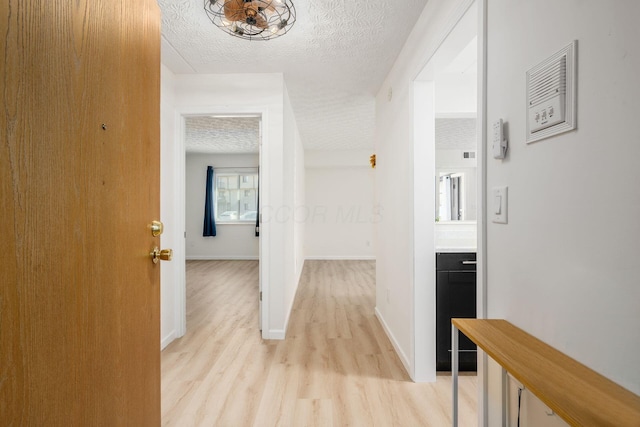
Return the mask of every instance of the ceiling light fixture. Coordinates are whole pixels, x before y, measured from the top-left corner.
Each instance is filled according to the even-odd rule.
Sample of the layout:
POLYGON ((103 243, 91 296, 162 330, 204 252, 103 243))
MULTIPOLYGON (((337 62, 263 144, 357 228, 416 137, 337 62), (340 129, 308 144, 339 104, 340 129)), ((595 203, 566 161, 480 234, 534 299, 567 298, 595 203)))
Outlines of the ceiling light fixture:
POLYGON ((250 40, 267 40, 276 38, 287 33, 295 23, 296 17, 295 9, 291 0, 204 0, 204 8, 213 24, 230 34, 237 37, 250 40))

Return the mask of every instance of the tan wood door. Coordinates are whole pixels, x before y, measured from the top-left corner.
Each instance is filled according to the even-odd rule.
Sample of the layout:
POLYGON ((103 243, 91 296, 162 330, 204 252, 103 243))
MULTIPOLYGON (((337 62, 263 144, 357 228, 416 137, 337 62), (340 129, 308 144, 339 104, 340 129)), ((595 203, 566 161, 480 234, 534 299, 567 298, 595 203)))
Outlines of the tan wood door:
POLYGON ((3 0, 0 7, 0 213, 0 424, 22 426, 160 425, 159 265, 151 263, 149 253, 160 239, 152 236, 148 224, 159 216, 159 40, 160 14, 155 0, 77 0, 71 1, 3 0))

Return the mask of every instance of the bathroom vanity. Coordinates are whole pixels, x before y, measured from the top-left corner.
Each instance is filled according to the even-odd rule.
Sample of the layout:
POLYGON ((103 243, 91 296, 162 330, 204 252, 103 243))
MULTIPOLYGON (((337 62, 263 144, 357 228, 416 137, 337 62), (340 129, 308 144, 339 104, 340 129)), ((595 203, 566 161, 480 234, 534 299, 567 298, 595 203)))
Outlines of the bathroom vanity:
MULTIPOLYGON (((446 252, 436 252, 436 371, 451 371, 451 318, 476 318, 476 252, 462 252, 458 253, 446 252)), ((476 371, 476 345, 465 336, 461 336, 459 342, 459 370, 464 371, 476 371)))

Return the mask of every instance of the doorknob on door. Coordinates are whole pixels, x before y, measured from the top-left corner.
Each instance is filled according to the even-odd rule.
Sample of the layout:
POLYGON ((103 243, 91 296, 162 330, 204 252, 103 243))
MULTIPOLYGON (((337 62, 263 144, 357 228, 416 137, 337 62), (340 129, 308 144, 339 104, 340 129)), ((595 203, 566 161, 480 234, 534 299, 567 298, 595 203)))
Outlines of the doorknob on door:
POLYGON ((158 247, 154 247, 153 251, 150 254, 153 264, 157 264, 159 260, 170 261, 172 260, 173 253, 172 249, 164 249, 160 250, 158 247))

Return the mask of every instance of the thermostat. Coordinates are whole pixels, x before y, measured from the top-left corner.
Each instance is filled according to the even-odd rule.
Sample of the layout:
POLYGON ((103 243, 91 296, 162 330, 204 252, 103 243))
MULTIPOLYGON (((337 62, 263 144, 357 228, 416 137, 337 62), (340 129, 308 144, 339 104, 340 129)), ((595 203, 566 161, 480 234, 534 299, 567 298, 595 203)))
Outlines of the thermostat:
POLYGON ((493 157, 496 159, 504 159, 506 154, 508 143, 503 131, 503 123, 502 119, 497 120, 499 121, 494 122, 493 127, 492 150, 493 157))

